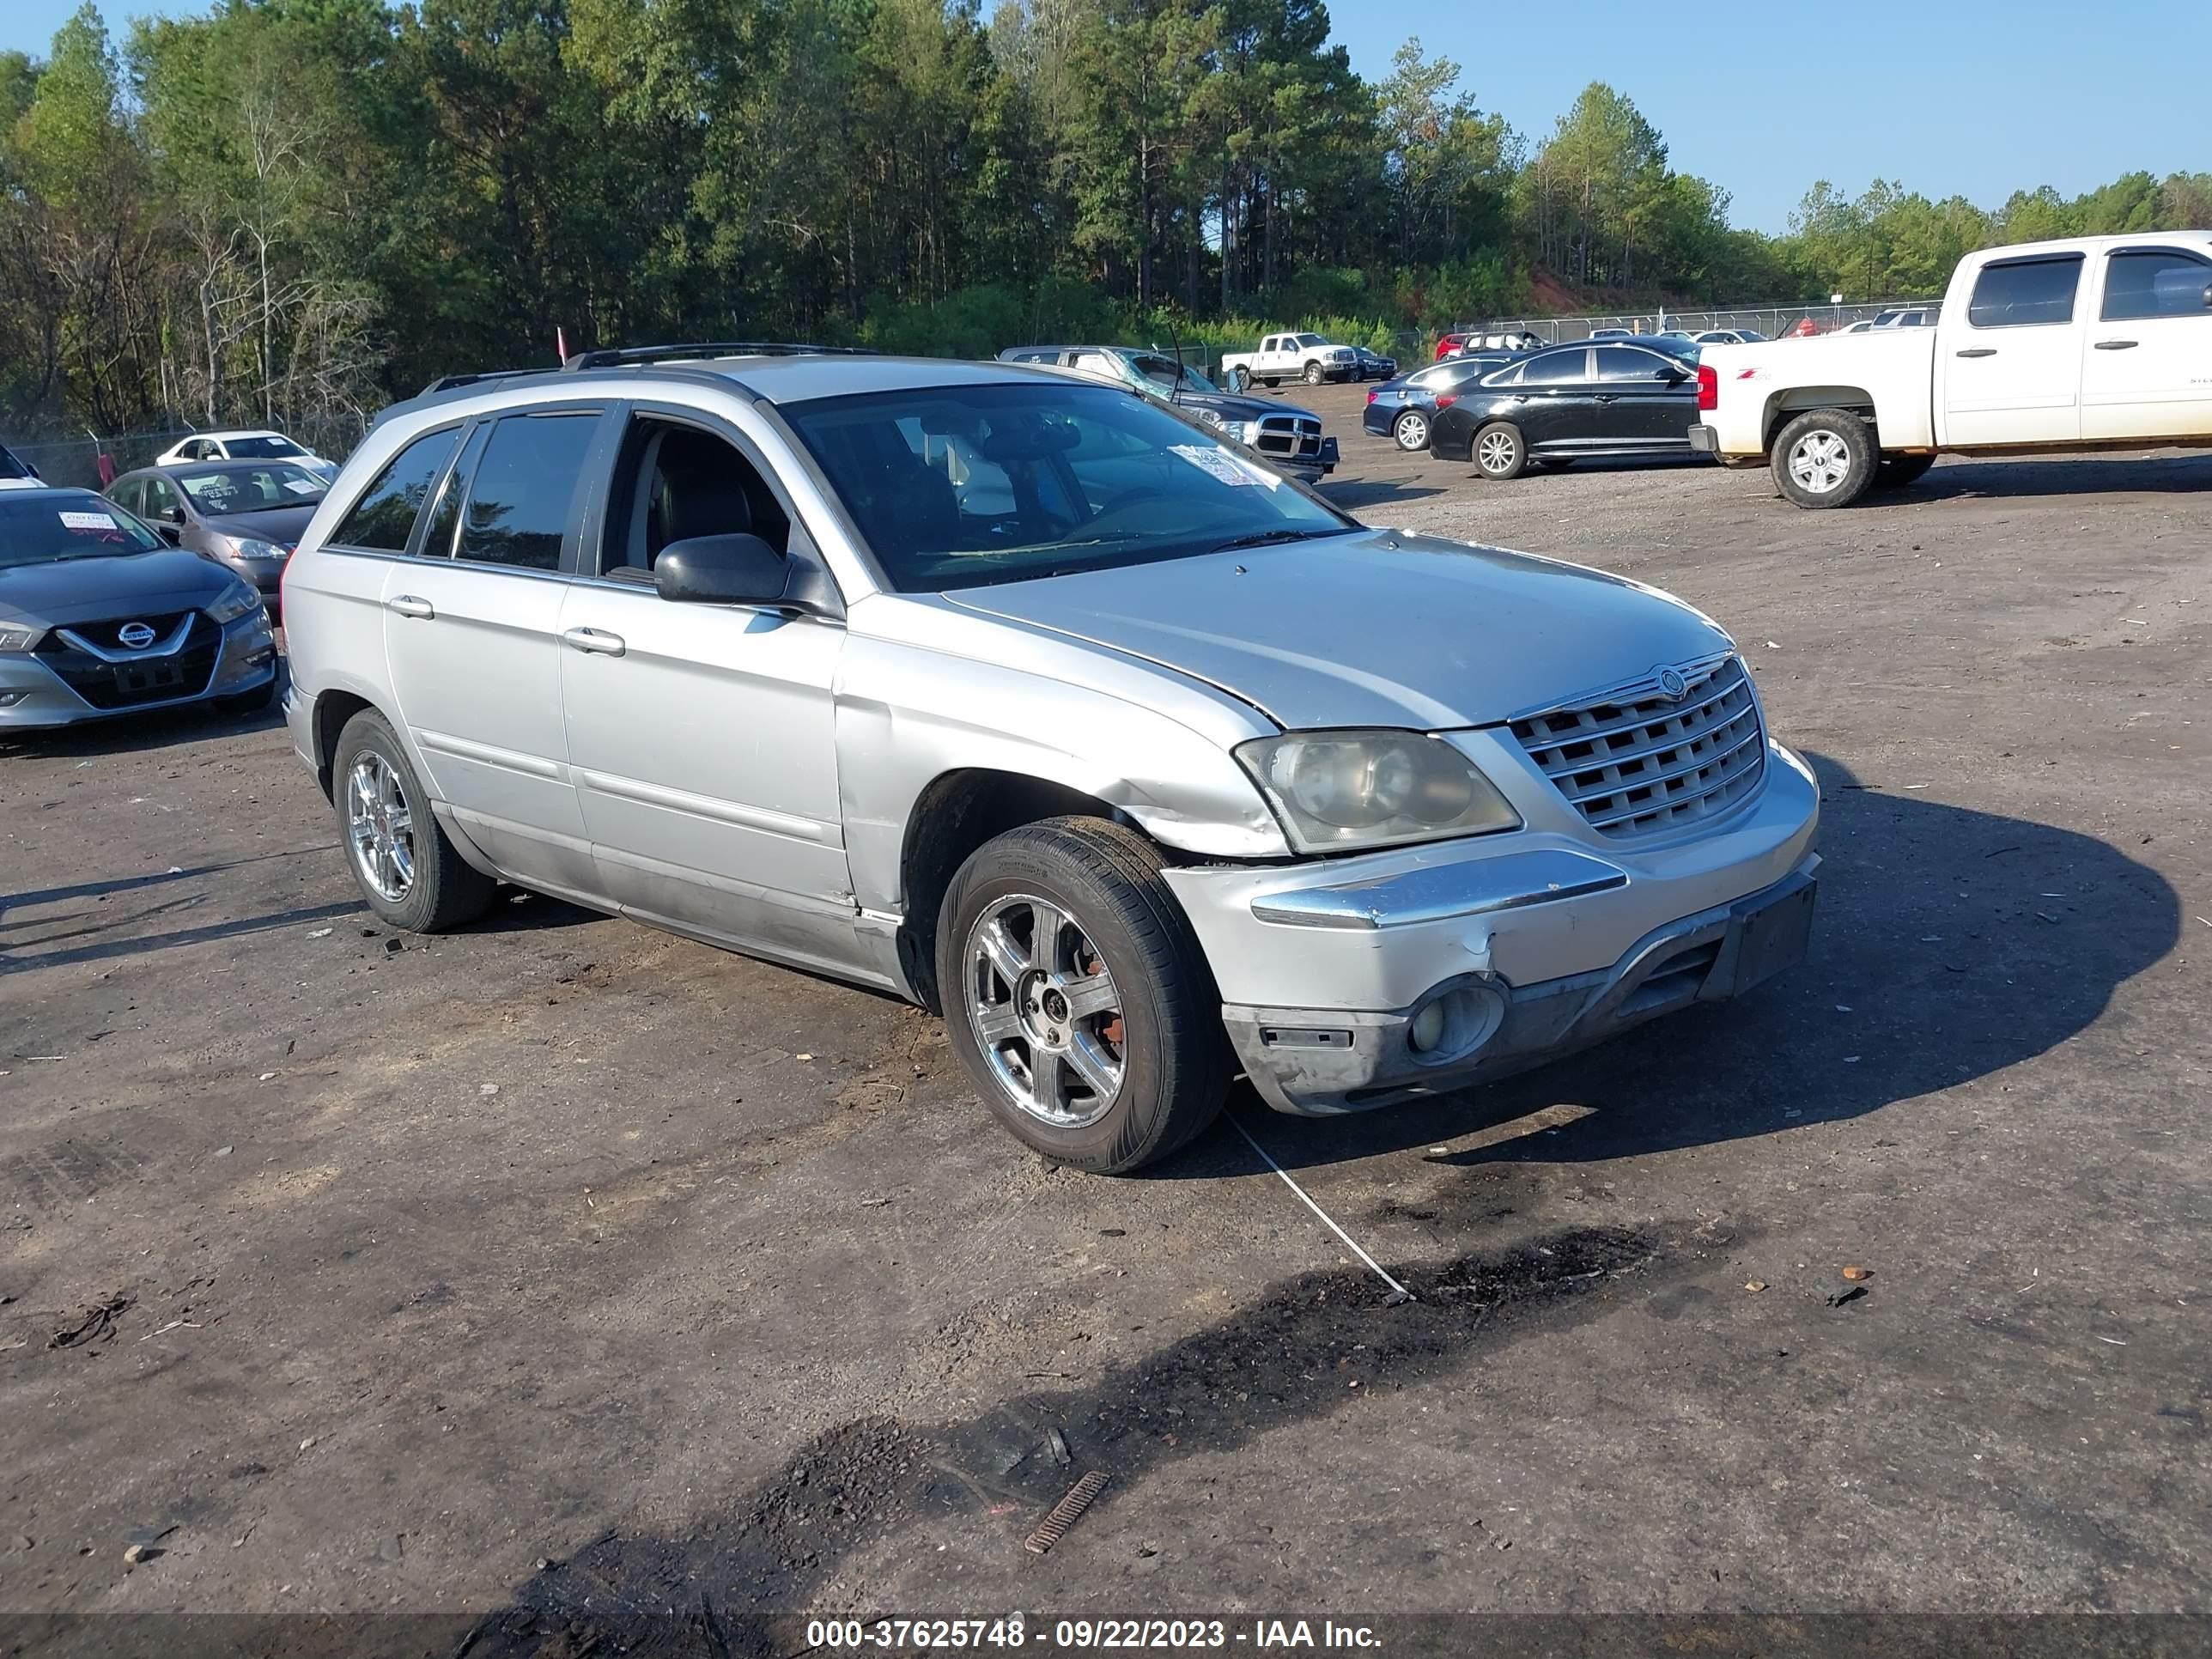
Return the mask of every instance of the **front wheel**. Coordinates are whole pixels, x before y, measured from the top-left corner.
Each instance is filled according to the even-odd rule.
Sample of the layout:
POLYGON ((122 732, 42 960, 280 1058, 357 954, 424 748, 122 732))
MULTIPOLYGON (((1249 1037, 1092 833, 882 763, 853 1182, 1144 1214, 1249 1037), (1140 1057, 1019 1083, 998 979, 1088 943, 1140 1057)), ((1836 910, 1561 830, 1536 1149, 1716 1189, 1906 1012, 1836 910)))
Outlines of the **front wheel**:
POLYGON ((1871 429, 1861 417, 1847 410, 1826 409, 1802 414, 1787 423, 1775 440, 1770 465, 1778 489, 1789 500, 1804 509, 1846 507, 1863 496, 1873 483, 1879 453, 1871 429))
POLYGON ((1303 379, 1307 386, 1316 386, 1322 384, 1325 377, 1325 372, 1319 362, 1310 362, 1304 368, 1303 379))
POLYGON ((1056 1162, 1098 1174, 1126 1174, 1173 1152, 1211 1124, 1224 1098, 1231 1070, 1212 975, 1188 923, 1162 878, 1159 853, 1140 836, 1105 820, 1071 816, 1014 829, 980 848, 957 873, 940 909, 936 963, 951 1045, 994 1116, 1024 1143, 1056 1162))
POLYGON ((1505 482, 1520 477, 1528 462, 1525 442, 1516 427, 1503 422, 1485 426, 1476 435, 1473 447, 1476 466, 1485 477, 1505 482))
POLYGON ((1418 410, 1407 410, 1398 417, 1392 429, 1392 436, 1401 451, 1411 453, 1425 451, 1430 445, 1431 427, 1428 416, 1418 410))
POLYGON ((1936 459, 1933 455, 1916 454, 1901 454, 1883 457, 1877 465, 1872 487, 1876 489, 1902 489, 1916 482, 1931 468, 1936 459))
POLYGON ((459 927, 483 915, 495 897, 496 883, 464 861, 435 818, 429 799, 392 727, 380 715, 364 710, 348 722, 338 739, 332 766, 334 807, 349 863, 368 908, 388 926, 416 933, 436 933, 459 927))

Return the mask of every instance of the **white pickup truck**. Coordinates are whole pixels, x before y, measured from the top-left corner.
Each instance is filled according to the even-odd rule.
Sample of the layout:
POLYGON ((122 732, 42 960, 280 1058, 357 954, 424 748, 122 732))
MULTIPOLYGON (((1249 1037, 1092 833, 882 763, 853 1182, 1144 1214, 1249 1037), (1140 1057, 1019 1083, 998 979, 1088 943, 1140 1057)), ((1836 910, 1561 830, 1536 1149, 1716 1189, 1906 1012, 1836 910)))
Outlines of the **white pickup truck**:
POLYGON ((1957 265, 1935 325, 1705 349, 1698 367, 1700 423, 1689 428, 1691 447, 1735 467, 1768 463, 1782 495, 1804 508, 1846 506, 1873 488, 1899 487, 1918 478, 1941 453, 1993 454, 2212 445, 2212 231, 2093 237, 2009 246, 1970 254, 1957 265))
POLYGON ((1351 347, 1336 344, 1313 332, 1283 332, 1265 337, 1255 353, 1224 355, 1221 370, 1234 389, 1242 392, 1255 380, 1271 388, 1285 380, 1299 380, 1309 385, 1352 379, 1358 372, 1357 354, 1351 347))

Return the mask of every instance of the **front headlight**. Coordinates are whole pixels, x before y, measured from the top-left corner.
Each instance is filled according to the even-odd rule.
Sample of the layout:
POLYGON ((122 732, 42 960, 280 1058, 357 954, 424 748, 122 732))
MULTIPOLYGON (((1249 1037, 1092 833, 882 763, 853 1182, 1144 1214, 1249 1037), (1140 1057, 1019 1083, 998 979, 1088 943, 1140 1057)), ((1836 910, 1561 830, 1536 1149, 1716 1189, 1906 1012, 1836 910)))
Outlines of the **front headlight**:
POLYGON ((30 651, 42 635, 44 629, 33 629, 11 626, 0 626, 0 653, 22 653, 30 651))
POLYGON ((241 582, 234 583, 206 607, 207 614, 217 623, 227 624, 260 609, 263 604, 260 595, 254 588, 241 582))
POLYGON ((1260 434, 1260 423, 1255 421, 1234 421, 1224 420, 1218 428, 1224 435, 1249 447, 1255 446, 1260 434))
POLYGON ((255 538, 231 538, 230 544, 235 555, 242 558, 255 560, 283 559, 289 556, 288 550, 282 546, 265 540, 255 538))
POLYGON ((1371 730, 1293 733, 1247 742, 1234 750, 1282 822, 1294 848, 1312 854, 1516 830, 1522 820, 1490 781, 1457 750, 1439 739, 1418 732, 1371 730))

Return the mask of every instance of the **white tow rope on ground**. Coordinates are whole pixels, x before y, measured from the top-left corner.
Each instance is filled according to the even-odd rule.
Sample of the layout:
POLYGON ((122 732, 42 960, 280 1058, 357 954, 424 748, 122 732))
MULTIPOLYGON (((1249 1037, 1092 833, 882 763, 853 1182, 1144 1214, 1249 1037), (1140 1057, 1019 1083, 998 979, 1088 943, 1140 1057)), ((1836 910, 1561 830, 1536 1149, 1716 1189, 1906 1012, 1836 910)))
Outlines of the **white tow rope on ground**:
POLYGON ((1417 1299, 1409 1290, 1387 1272, 1298 1184, 1235 1117, 1231 1116, 1231 1124, 1281 1180, 1358 1258, 1401 1299, 1411 1302, 1417 1299))

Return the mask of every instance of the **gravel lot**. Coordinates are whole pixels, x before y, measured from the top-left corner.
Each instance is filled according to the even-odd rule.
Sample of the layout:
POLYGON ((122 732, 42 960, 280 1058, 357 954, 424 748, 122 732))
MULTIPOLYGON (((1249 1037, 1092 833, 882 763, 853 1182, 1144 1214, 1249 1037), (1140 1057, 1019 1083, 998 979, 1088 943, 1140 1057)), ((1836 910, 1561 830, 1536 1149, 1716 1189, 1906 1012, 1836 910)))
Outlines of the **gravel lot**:
POLYGON ((2201 1120, 2212 1068, 2212 457, 1941 465, 1915 490, 1838 514, 1791 510, 1759 475, 1700 466, 1590 467, 1494 486, 1358 433, 1357 388, 1285 395, 1328 414, 1346 459, 1329 493, 1364 518, 1589 562, 1681 592, 1739 637, 1781 737, 1814 758, 1826 786, 1823 890, 1813 960, 1737 1007, 1679 1017, 1584 1057, 1442 1105, 1328 1125, 1278 1118, 1241 1091, 1224 1124, 1150 1179, 1055 1174, 987 1123, 930 1019, 892 1002, 530 897, 456 938, 391 939, 356 904, 327 813, 275 725, 144 724, 0 749, 0 1610, 426 1610, 488 1620, 472 1652, 633 1635, 665 1611, 738 1650, 801 1644, 763 1616, 908 1612, 2204 1610, 2212 1603, 2211 1162, 2201 1120), (1401 1306, 1260 1159, 1249 1133, 1419 1299, 1401 1306), (1020 1542, 1078 1473, 1113 1480, 1050 1555, 1020 1542))

